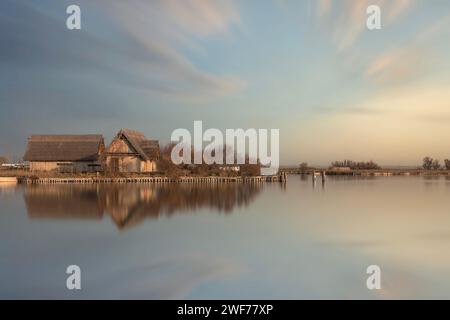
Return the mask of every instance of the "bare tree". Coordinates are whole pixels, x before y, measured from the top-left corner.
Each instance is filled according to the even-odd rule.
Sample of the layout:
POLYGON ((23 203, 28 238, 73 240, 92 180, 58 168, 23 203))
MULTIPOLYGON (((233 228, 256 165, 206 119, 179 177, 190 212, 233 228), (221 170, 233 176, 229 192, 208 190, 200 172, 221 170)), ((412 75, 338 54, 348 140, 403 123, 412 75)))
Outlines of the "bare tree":
POLYGON ((446 170, 450 170, 450 160, 449 159, 445 159, 444 161, 444 165, 446 169, 446 170))
POLYGON ((423 168, 426 170, 431 170, 433 166, 433 160, 432 158, 427 156, 423 160, 423 168))
POLYGON ((434 159, 436 160, 433 160, 432 165, 432 169, 434 170, 438 170, 442 167, 441 166, 438 159, 434 159))
POLYGON ((300 164, 299 167, 300 171, 303 172, 307 171, 308 167, 309 169, 308 163, 304 162, 300 164))

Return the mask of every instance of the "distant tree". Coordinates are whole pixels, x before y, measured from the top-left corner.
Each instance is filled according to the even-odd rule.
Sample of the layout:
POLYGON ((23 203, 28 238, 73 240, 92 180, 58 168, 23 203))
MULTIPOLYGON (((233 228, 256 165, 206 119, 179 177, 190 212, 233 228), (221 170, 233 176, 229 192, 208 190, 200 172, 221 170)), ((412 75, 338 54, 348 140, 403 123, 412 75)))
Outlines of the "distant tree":
POLYGON ((427 156, 423 160, 423 168, 426 170, 431 170, 433 166, 433 160, 432 158, 427 156))
POLYGON ((439 162, 439 160, 435 159, 434 161, 433 159, 432 165, 432 169, 435 170, 439 170, 441 166, 439 162))
POLYGON ((0 156, 0 165, 5 163, 9 163, 9 159, 8 158, 4 156, 0 156))
POLYGON ((157 165, 158 171, 168 176, 174 177, 182 175, 184 172, 182 166, 178 166, 174 164, 171 160, 171 152, 173 148, 175 145, 174 143, 170 143, 160 148, 160 157, 157 163, 157 165))
MULTIPOLYGON (((261 174, 261 164, 257 158, 255 164, 251 164, 249 156, 245 154, 245 163, 240 165, 240 172, 231 168, 236 165, 227 166, 226 161, 226 152, 233 152, 233 149, 227 146, 223 146, 223 163, 206 164, 203 158, 202 159, 202 163, 198 164, 182 164, 176 165, 172 162, 171 153, 176 144, 170 143, 160 148, 160 158, 157 164, 158 171, 168 176, 179 176, 183 175, 204 176, 236 176, 240 174, 243 176, 256 176, 261 174)), ((191 145, 191 160, 194 161, 194 154, 198 153, 202 156, 202 151, 193 150, 195 149, 191 145)), ((234 157, 236 162, 236 154, 235 152, 234 157)))
POLYGON ((174 148, 176 144, 174 143, 170 143, 160 147, 160 156, 163 158, 170 158, 172 149, 174 148))
POLYGON ((449 159, 445 159, 444 161, 444 165, 446 169, 446 170, 450 170, 450 160, 449 159))
POLYGON ((309 168, 308 163, 304 162, 300 164, 299 167, 300 171, 304 172, 305 171, 309 168))
POLYGON ((373 161, 371 160, 368 162, 364 163, 364 165, 366 168, 367 169, 381 169, 381 167, 373 161))

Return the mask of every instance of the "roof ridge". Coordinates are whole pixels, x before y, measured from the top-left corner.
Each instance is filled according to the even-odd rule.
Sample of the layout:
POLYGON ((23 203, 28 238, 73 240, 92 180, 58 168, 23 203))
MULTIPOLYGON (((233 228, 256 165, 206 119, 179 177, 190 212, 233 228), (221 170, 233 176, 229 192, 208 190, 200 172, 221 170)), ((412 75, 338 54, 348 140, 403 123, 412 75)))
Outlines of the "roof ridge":
POLYGON ((55 139, 55 137, 48 139, 48 135, 41 139, 29 139, 28 142, 26 151, 23 159, 27 161, 96 161, 100 152, 100 148, 104 143, 103 136, 97 136, 96 139, 55 139))
POLYGON ((42 142, 47 141, 55 141, 53 142, 60 141, 100 141, 104 140, 104 138, 102 134, 88 134, 86 135, 32 135, 28 137, 28 140, 37 142, 40 141, 42 142))
POLYGON ((149 160, 148 157, 145 153, 140 146, 140 141, 145 140, 146 138, 144 134, 139 132, 127 129, 121 129, 118 134, 118 136, 123 135, 129 141, 132 146, 145 160, 149 160), (137 140, 135 136, 132 135, 137 135, 142 136, 143 139, 138 139, 137 140))
POLYGON ((125 128, 121 128, 123 129, 120 129, 119 133, 123 133, 134 134, 145 136, 143 132, 135 130, 125 128))

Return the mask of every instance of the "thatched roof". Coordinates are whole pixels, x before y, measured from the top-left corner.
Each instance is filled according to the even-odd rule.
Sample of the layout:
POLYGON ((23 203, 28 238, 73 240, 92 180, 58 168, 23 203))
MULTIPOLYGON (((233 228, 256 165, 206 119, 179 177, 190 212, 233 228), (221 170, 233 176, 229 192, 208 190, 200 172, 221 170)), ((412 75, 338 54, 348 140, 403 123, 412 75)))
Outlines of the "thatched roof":
POLYGON ((117 135, 115 139, 119 139, 124 138, 128 141, 136 152, 145 160, 155 160, 159 159, 160 152, 159 148, 159 144, 157 140, 148 140, 143 133, 136 131, 128 129, 121 129, 117 135))
POLYGON ((140 142, 140 146, 143 151, 147 156, 148 158, 152 160, 159 159, 160 153, 158 140, 144 140, 140 142))
POLYGON ((29 137, 26 153, 23 158, 26 161, 94 161, 98 160, 99 155, 104 146, 104 140, 102 135, 96 135, 33 135, 29 137))

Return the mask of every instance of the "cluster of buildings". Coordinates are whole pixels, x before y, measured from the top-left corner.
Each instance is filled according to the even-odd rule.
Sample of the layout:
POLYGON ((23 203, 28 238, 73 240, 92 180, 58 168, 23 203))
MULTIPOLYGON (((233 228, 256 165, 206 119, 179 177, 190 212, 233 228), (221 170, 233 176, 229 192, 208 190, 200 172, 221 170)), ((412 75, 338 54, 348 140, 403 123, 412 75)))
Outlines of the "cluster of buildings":
POLYGON ((23 159, 29 163, 30 171, 54 171, 62 173, 82 173, 97 172, 120 173, 149 173, 157 171, 157 162, 160 156, 159 144, 157 140, 153 140, 147 139, 143 133, 127 129, 122 129, 117 134, 112 141, 109 146, 105 146, 104 139, 101 134, 85 135, 33 135, 29 137, 26 152, 23 159))

